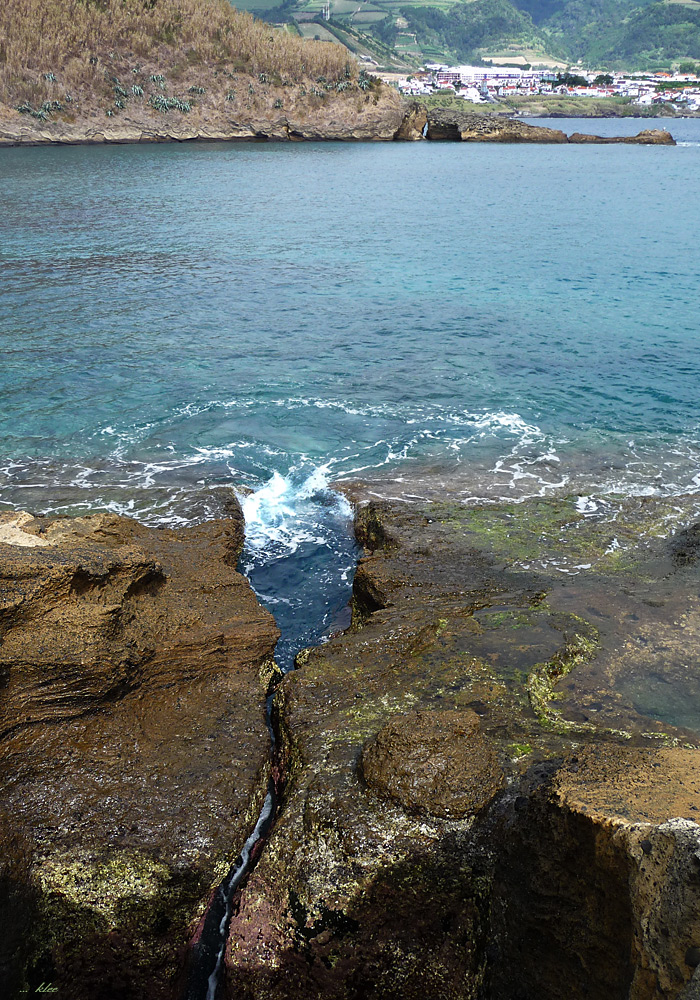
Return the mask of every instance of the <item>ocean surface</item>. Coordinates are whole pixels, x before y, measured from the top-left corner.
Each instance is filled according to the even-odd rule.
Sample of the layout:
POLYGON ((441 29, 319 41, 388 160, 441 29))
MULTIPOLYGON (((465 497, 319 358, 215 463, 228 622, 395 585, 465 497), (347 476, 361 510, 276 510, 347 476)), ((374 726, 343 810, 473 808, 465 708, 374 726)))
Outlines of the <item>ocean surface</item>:
MULTIPOLYGON (((80 513, 107 508, 156 524, 184 524, 219 514, 228 490, 240 490, 249 527, 242 566, 283 627, 280 658, 288 666, 295 650, 344 625, 355 556, 348 502, 331 487, 339 481, 364 480, 377 496, 453 496, 473 501, 567 492, 591 498, 606 492, 653 494, 700 492, 700 270, 697 263, 700 226, 700 119, 669 122, 677 147, 414 144, 212 144, 0 149, 0 509, 80 513)), ((538 120, 573 133, 630 134, 662 120, 538 120)))

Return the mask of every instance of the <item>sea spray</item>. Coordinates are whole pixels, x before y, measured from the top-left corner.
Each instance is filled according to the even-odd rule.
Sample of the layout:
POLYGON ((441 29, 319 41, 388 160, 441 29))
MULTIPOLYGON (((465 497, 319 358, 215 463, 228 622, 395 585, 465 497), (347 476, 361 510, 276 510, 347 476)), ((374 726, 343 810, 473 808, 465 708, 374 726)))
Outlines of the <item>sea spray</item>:
POLYGON ((247 576, 260 600, 274 614, 282 634, 276 653, 277 662, 284 672, 292 668, 295 654, 302 648, 322 642, 331 633, 349 625, 349 606, 354 568, 359 552, 352 529, 352 509, 346 498, 329 487, 327 466, 314 467, 304 462, 284 476, 277 471, 257 490, 240 498, 246 522, 246 541, 239 568, 247 576))

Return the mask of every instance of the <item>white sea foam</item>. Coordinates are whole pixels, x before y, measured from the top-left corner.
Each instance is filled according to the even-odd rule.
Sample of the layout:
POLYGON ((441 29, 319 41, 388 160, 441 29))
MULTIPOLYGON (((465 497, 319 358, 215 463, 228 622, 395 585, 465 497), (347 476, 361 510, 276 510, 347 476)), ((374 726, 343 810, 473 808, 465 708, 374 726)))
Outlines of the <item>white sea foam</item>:
POLYGON ((308 469, 296 469, 286 476, 276 470, 269 480, 252 493, 239 497, 245 518, 247 555, 253 562, 262 555, 265 560, 292 555, 304 542, 323 546, 329 539, 328 511, 346 519, 351 516, 351 509, 346 499, 329 488, 327 465, 308 469))

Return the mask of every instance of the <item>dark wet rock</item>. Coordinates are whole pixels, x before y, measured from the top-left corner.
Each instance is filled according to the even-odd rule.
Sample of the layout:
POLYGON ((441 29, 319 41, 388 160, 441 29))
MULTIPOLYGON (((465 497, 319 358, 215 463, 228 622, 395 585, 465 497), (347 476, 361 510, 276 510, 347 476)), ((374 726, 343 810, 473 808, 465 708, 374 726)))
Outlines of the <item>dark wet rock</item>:
POLYGON ((234 570, 244 534, 240 507, 232 505, 233 518, 183 530, 154 530, 113 514, 51 520, 23 515, 0 515, 0 788, 0 973, 4 997, 49 981, 72 1000, 175 997, 188 945, 212 891, 229 869, 252 825, 266 784, 269 743, 261 707, 278 632, 270 615, 260 607, 246 580, 234 570))
POLYGON ((488 997, 536 996, 542 1000, 559 1000, 564 980, 568 996, 620 1000, 670 1000, 677 997, 693 971, 684 960, 700 933, 700 885, 692 862, 700 844, 700 826, 685 817, 696 803, 700 787, 700 754, 696 749, 664 748, 655 750, 607 745, 577 749, 575 768, 571 759, 529 794, 527 815, 514 822, 511 804, 505 803, 483 834, 499 845, 492 892, 489 935, 496 954, 511 957, 518 969, 504 962, 493 962, 486 978, 488 997))
POLYGON ((645 129, 633 136, 603 137, 595 135, 580 133, 575 133, 570 136, 568 142, 582 144, 607 144, 611 143, 626 144, 648 144, 677 145, 671 134, 667 130, 653 129, 645 129))
POLYGON ((369 787, 398 803, 410 813, 426 813, 434 816, 460 818, 478 813, 502 787, 503 773, 495 753, 479 732, 479 717, 474 711, 418 712, 392 718, 362 752, 361 763, 363 776, 369 787))
POLYGON ((696 564, 700 558, 700 523, 696 523, 688 527, 677 533, 671 541, 671 550, 673 562, 677 566, 684 566, 696 564))
MULTIPOLYGON (((697 519, 697 499, 611 501, 594 514, 575 497, 473 508, 458 504, 368 504, 358 514, 357 533, 366 550, 355 580, 353 629, 306 653, 278 689, 275 705, 289 780, 285 803, 265 851, 240 900, 226 950, 225 995, 246 1000, 303 1000, 308 997, 423 997, 561 1000, 562 988, 574 1000, 673 1000, 692 976, 683 955, 698 940, 697 809, 700 722, 687 707, 696 682, 691 651, 699 647, 696 569, 674 566, 667 536, 697 519), (444 733, 460 718, 466 749, 477 730, 491 764, 488 791, 457 812, 427 763, 434 752, 448 770, 455 761, 444 733), (663 676, 676 695, 661 707, 655 691, 663 676)), ((462 791, 468 788, 472 758, 460 765, 462 791)))

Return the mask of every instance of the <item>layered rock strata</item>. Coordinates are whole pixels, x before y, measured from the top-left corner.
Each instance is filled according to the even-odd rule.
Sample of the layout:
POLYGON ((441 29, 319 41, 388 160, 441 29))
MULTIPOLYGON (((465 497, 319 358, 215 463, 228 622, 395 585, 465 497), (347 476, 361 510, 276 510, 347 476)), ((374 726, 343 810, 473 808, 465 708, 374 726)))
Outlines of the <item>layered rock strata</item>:
POLYGON ((441 141, 519 143, 611 143, 676 145, 670 132, 654 129, 646 129, 634 136, 620 137, 604 137, 574 133, 570 138, 561 130, 526 123, 517 119, 442 108, 429 109, 427 116, 427 139, 441 141))
POLYGON ((355 577, 353 629, 298 657, 298 669, 281 683, 274 701, 290 778, 285 803, 263 856, 239 900, 226 951, 225 996, 260 1000, 445 997, 509 1000, 670 1000, 689 988, 700 947, 699 715, 687 705, 697 691, 698 609, 697 531, 682 529, 668 542, 673 526, 697 516, 696 501, 628 501, 612 517, 586 515, 574 499, 477 508, 441 503, 413 506, 373 503, 359 511, 357 531, 366 552, 355 577), (665 704, 654 696, 660 682, 667 686, 665 704))
POLYGON ((48 519, 12 514, 0 515, 0 974, 2 995, 11 999, 47 983, 71 1000, 171 998, 179 995, 186 954, 212 892, 226 874, 255 822, 269 771, 269 741, 262 708, 278 629, 235 568, 243 537, 243 517, 233 500, 230 518, 183 530, 151 529, 116 515, 48 519))
POLYGON ((606 137, 576 133, 569 137, 561 130, 529 124, 513 118, 442 108, 428 109, 418 102, 406 103, 391 88, 383 87, 376 93, 362 96, 354 103, 346 97, 328 98, 320 107, 299 101, 290 111, 260 110, 242 115, 211 113, 186 116, 174 111, 156 115, 125 113, 117 122, 101 120, 101 115, 95 114, 73 123, 64 121, 35 122, 12 109, 0 105, 0 146, 102 144, 204 141, 326 141, 418 141, 424 139, 440 141, 519 143, 607 143, 676 145, 669 131, 646 129, 634 136, 606 137))
POLYGON ((93 114, 75 122, 57 121, 36 122, 12 109, 0 107, 0 146, 29 145, 130 143, 204 141, 265 140, 288 141, 341 140, 350 141, 393 140, 407 115, 404 103, 397 92, 386 86, 377 91, 351 98, 344 94, 327 97, 324 102, 300 99, 288 110, 258 109, 247 112, 182 114, 176 111, 146 114, 125 111, 117 120, 106 120, 102 114, 93 114))

